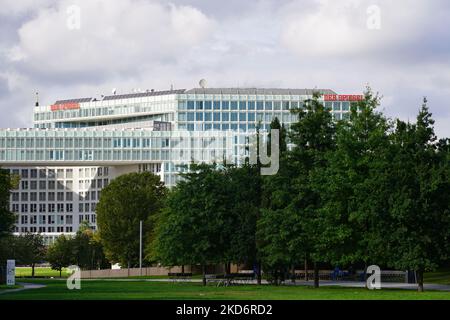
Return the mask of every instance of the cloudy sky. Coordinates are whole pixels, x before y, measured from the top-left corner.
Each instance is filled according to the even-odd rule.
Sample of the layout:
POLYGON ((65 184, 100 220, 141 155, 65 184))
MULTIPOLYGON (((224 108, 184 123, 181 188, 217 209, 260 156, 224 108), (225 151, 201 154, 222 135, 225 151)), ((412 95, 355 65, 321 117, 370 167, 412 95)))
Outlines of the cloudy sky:
POLYGON ((0 127, 31 127, 35 91, 39 92, 41 104, 52 104, 55 100, 79 97, 94 97, 110 93, 113 87, 120 93, 130 92, 134 88, 164 90, 172 85, 176 88, 190 88, 198 86, 198 79, 206 78, 210 87, 246 87, 330 88, 340 93, 361 93, 367 84, 383 96, 382 107, 389 116, 413 120, 424 96, 428 97, 430 107, 436 120, 436 130, 439 136, 450 136, 450 2, 446 0, 247 0, 173 0, 168 2, 160 0, 0 0, 0 127))

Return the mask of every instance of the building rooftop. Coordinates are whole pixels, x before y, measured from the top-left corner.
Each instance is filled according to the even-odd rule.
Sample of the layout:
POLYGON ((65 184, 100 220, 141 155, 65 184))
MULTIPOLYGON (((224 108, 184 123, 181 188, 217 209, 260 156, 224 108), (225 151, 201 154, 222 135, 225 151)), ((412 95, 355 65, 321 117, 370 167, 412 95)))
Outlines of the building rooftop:
POLYGON ((187 94, 225 94, 236 95, 240 94, 255 95, 311 95, 315 92, 318 92, 322 94, 336 94, 335 92, 329 89, 293 89, 271 88, 195 88, 186 91, 187 94))
POLYGON ((333 90, 327 89, 294 89, 272 88, 194 88, 189 90, 183 89, 159 91, 150 91, 116 95, 111 95, 105 96, 101 99, 97 100, 94 98, 80 98, 61 100, 57 101, 53 104, 57 105, 73 103, 83 103, 93 101, 104 101, 124 99, 145 97, 178 94, 217 94, 240 95, 238 94, 247 95, 311 95, 315 92, 318 92, 322 94, 337 94, 333 90))

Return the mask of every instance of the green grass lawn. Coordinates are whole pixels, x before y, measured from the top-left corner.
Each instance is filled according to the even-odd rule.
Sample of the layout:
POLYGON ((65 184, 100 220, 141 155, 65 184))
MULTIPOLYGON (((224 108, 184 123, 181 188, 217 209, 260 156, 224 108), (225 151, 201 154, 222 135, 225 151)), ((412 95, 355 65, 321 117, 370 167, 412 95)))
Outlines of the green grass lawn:
POLYGON ((450 269, 446 270, 441 270, 434 272, 425 273, 424 276, 424 282, 426 283, 445 284, 450 285, 450 269))
MULTIPOLYGON (((59 277, 59 271, 55 270, 50 269, 52 268, 46 267, 36 267, 35 270, 35 277, 59 277)), ((16 277, 31 277, 32 273, 32 268, 30 267, 16 267, 16 277)), ((62 277, 66 277, 68 276, 67 269, 63 269, 62 272, 62 277)))
POLYGON ((32 280, 26 279, 25 282, 44 284, 48 287, 4 294, 0 295, 0 300, 24 299, 39 300, 100 300, 104 299, 123 300, 157 299, 162 300, 176 300, 193 299, 206 300, 210 299, 215 300, 227 299, 232 300, 309 300, 313 299, 324 300, 433 300, 450 299, 450 293, 431 291, 423 293, 407 290, 378 290, 370 291, 366 289, 343 288, 333 287, 322 287, 318 289, 300 286, 264 286, 248 285, 228 287, 220 287, 210 286, 204 287, 200 284, 145 282, 128 282, 104 280, 100 281, 82 281, 80 290, 67 290, 65 280, 52 280, 40 279, 32 280))

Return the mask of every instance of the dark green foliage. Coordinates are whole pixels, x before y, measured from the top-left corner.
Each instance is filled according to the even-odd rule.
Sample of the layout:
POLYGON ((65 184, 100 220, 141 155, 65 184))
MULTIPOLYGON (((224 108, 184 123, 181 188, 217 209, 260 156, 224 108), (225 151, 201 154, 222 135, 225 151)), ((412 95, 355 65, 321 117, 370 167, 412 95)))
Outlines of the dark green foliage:
POLYGON ((149 237, 154 225, 153 217, 162 209, 167 190, 159 177, 149 172, 143 173, 131 173, 120 176, 113 180, 107 187, 102 190, 101 197, 96 210, 97 216, 97 223, 99 230, 99 236, 104 247, 106 255, 110 261, 118 262, 123 266, 136 266, 139 262, 139 229, 140 221, 143 220, 143 235, 144 239, 149 237))
POLYGON ((10 190, 14 187, 14 183, 15 179, 10 175, 8 171, 0 168, 0 239, 9 235, 12 231, 15 219, 14 214, 9 211, 9 206, 10 190))

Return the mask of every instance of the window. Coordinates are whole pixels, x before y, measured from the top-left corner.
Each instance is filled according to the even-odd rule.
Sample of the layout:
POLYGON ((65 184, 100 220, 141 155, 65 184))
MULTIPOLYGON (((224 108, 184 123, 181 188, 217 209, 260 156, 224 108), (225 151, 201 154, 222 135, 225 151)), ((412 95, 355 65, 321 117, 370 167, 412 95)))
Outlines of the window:
POLYGON ((238 108, 238 102, 236 101, 231 101, 231 110, 237 110, 238 108))
POLYGON ((46 204, 39 204, 39 212, 42 213, 46 212, 46 204))
POLYGON ((31 181, 30 184, 30 189, 32 190, 36 190, 37 188, 37 181, 31 181))
POLYGON ((236 112, 232 112, 231 115, 231 121, 237 121, 238 119, 238 114, 236 112))
POLYGON ((37 177, 37 169, 31 169, 30 172, 30 176, 32 179, 36 179, 37 177))
POLYGON ((28 181, 21 181, 21 189, 24 190, 28 190, 28 181))
POLYGON ((197 101, 196 104, 196 110, 203 110, 203 101, 197 101))
POLYGON ((229 101, 222 101, 222 110, 229 110, 229 101))
POLYGON ((262 110, 264 109, 264 105, 262 101, 257 101, 256 107, 257 105, 257 110, 262 110))
POLYGON ((204 105, 205 110, 211 110, 212 108, 212 101, 206 101, 205 100, 204 105))
POLYGON ((225 121, 229 121, 229 113, 223 112, 222 113, 222 121, 227 122, 225 121))
POLYGON ((21 218, 21 224, 28 224, 28 216, 24 215, 22 215, 21 218))
POLYGON ((67 203, 66 206, 66 212, 73 212, 73 204, 71 203, 67 203))
POLYGON ((196 112, 196 121, 203 121, 203 113, 201 112, 196 112))
POLYGON ((60 203, 58 203, 57 206, 57 212, 60 213, 64 212, 64 204, 60 203))
POLYGON ((342 102, 342 111, 349 111, 350 105, 350 103, 348 102, 342 102))
POLYGON ((213 109, 216 110, 220 110, 220 101, 214 101, 213 104, 213 109))
POLYGON ((187 104, 187 109, 190 110, 194 110, 195 108, 195 102, 193 101, 188 101, 187 104))
POLYGON ((19 201, 19 193, 17 192, 13 192, 12 195, 12 201, 19 201))
POLYGON ((204 120, 207 121, 212 121, 212 113, 210 112, 205 112, 204 116, 204 120))
POLYGON ((53 190, 54 190, 56 185, 55 181, 48 181, 48 189, 53 190))
POLYGON ((255 101, 249 101, 248 104, 248 110, 255 110, 255 101))
POLYGON ((340 102, 333 102, 333 111, 340 111, 340 102))
POLYGON ((22 171, 21 169, 21 178, 28 178, 28 171, 27 169, 23 169, 22 171))
POLYGON ((246 121, 247 115, 246 113, 239 113, 239 121, 246 121))
POLYGON ((44 192, 39 192, 39 201, 46 201, 46 193, 44 192))
POLYGON ((28 201, 28 193, 24 192, 22 192, 21 195, 21 201, 28 201))
POLYGON ((30 201, 35 202, 37 201, 37 193, 35 192, 31 192, 30 195, 30 201))
POLYGON ((217 112, 213 114, 213 121, 218 122, 220 121, 220 113, 217 112))
POLYGON ((64 201, 64 192, 58 192, 57 195, 57 201, 64 201))
POLYGON ((265 110, 272 110, 272 102, 270 101, 266 101, 265 104, 265 110))
POLYGON ((246 110, 247 108, 247 102, 245 101, 240 101, 239 104, 239 110, 246 110))
POLYGON ((39 181, 39 189, 41 190, 45 190, 46 188, 46 181, 39 181))
POLYGON ((73 201, 73 192, 66 192, 66 201, 73 201))
POLYGON ((41 179, 45 179, 46 177, 46 170, 44 169, 40 169, 39 172, 39 178, 41 179))
POLYGON ((273 104, 273 109, 276 110, 281 110, 281 101, 275 101, 273 104))

